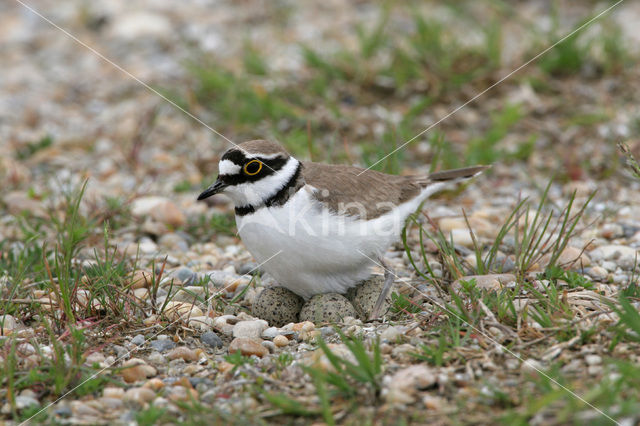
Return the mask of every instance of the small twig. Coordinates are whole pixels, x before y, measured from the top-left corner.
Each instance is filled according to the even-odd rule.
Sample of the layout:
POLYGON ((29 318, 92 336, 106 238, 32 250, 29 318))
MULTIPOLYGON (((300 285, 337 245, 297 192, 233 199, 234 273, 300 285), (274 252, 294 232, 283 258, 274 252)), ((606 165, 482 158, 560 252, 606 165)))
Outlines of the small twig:
POLYGON ((28 304, 41 303, 41 301, 34 299, 3 299, 5 298, 1 299, 0 300, 1 303, 9 303, 24 304, 28 304))

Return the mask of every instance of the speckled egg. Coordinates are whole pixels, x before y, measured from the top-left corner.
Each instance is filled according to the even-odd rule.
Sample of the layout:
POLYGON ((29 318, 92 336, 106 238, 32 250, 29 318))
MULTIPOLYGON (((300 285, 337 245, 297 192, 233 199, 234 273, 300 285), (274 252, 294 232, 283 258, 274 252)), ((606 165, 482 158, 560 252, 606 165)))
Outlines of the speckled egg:
POLYGON ((280 327, 292 322, 298 322, 298 316, 303 305, 304 300, 299 296, 287 289, 282 287, 267 287, 257 296, 252 306, 252 315, 267 321, 271 326, 280 327))
POLYGON ((337 323, 347 316, 356 317, 357 314, 352 304, 344 296, 337 293, 327 293, 314 296, 305 303, 300 312, 300 321, 310 321, 316 324, 325 323, 337 323))
MULTIPOLYGON (((358 318, 364 321, 368 320, 368 318, 379 296, 384 285, 384 276, 375 275, 370 278, 357 285, 357 286, 349 290, 347 297, 352 303, 358 315, 358 318)), ((391 294, 393 291, 393 287, 383 304, 381 314, 385 313, 391 305, 391 294)))

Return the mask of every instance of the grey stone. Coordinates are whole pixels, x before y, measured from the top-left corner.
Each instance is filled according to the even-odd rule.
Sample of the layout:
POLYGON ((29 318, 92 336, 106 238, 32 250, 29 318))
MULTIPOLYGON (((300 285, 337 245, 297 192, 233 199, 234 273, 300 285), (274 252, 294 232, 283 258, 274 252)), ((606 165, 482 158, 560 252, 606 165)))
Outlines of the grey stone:
POLYGON ((186 285, 190 284, 196 280, 197 278, 197 274, 195 273, 190 269, 186 267, 181 267, 174 273, 176 277, 186 285))
POLYGON ((332 327, 325 326, 320 328, 321 336, 324 338, 335 335, 336 333, 335 329, 332 327))
POLYGON ((122 358, 126 357, 129 353, 129 350, 122 346, 118 345, 114 345, 111 347, 115 350, 117 358, 122 358))
POLYGON ((131 341, 131 343, 137 346, 141 346, 145 343, 145 339, 144 335, 140 334, 137 334, 131 341))
POLYGON ((275 344, 271 341, 262 341, 261 344, 268 349, 270 353, 274 353, 276 349, 276 348, 275 344))
POLYGON ((168 233, 161 236, 158 240, 159 245, 164 248, 168 250, 183 252, 185 252, 190 248, 186 240, 181 236, 176 233, 168 233))
POLYGON ((248 274, 255 275, 261 272, 262 272, 257 263, 253 262, 247 262, 242 264, 237 268, 237 272, 241 275, 245 275, 248 274))
POLYGON ((265 339, 271 340, 282 333, 280 331, 278 328, 274 327, 269 327, 262 332, 262 336, 261 337, 265 339))
POLYGON ((204 333, 200 336, 201 342, 215 349, 216 348, 220 348, 224 345, 222 339, 214 332, 210 331, 204 333))
POLYGON ((165 352, 174 348, 176 345, 173 341, 169 340, 155 340, 150 342, 150 347, 155 350, 159 352, 165 352))
POLYGON ((208 276, 211 282, 216 287, 220 288, 225 286, 225 281, 230 275, 229 273, 219 270, 212 270, 205 272, 205 275, 208 276))
POLYGON ((613 283, 616 284, 624 284, 628 282, 629 281, 629 277, 625 274, 622 273, 618 274, 614 274, 613 277, 613 283))
POLYGON ((15 403, 17 408, 20 410, 27 408, 31 406, 39 406, 40 404, 38 400, 30 396, 26 396, 20 395, 15 398, 15 403))
POLYGON ((54 415, 59 416, 57 417, 67 418, 71 416, 72 412, 71 408, 67 405, 58 405, 54 410, 54 415))

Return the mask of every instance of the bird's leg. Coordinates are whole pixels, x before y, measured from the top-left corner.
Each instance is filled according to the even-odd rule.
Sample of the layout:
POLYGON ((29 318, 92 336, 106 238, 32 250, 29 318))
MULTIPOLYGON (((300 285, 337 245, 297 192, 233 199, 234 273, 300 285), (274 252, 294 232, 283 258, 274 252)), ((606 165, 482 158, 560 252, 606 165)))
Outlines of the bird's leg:
POLYGON ((384 303, 389 293, 394 282, 395 275, 394 271, 388 263, 381 257, 378 258, 379 263, 383 266, 384 270, 384 284, 380 294, 369 316, 369 321, 374 320, 379 318, 381 314, 381 310, 384 303))

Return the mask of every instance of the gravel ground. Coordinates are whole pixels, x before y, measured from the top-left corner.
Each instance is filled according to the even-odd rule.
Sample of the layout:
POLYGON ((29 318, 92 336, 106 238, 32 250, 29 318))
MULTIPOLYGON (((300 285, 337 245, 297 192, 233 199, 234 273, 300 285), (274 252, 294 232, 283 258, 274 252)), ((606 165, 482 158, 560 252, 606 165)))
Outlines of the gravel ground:
MULTIPOLYGON (((0 416, 8 424, 18 424, 46 408, 34 421, 69 424, 236 423, 416 423, 570 423, 618 421, 635 425, 639 420, 638 370, 625 370, 617 361, 638 366, 638 334, 620 332, 621 314, 613 308, 623 290, 637 313, 637 256, 640 249, 640 181, 629 174, 615 145, 622 140, 640 152, 637 53, 639 4, 625 1, 607 17, 610 26, 596 24, 585 31, 597 37, 616 27, 629 57, 619 68, 609 70, 597 55, 567 75, 528 68, 442 122, 439 126, 460 162, 494 162, 492 169, 462 189, 435 196, 407 234, 407 251, 401 242, 387 254, 397 274, 394 302, 384 321, 366 322, 367 285, 377 286, 374 277, 355 295, 326 297, 302 308, 303 301, 276 289, 236 237, 231 204, 222 196, 200 204, 195 197, 215 177, 218 159, 229 144, 207 125, 235 141, 256 137, 277 138, 299 128, 305 142, 297 155, 306 158, 307 117, 317 145, 310 151, 327 153, 346 140, 343 157, 324 156, 363 164, 367 152, 389 152, 382 142, 389 127, 411 116, 413 136, 542 50, 522 28, 524 21, 545 32, 555 24, 563 35, 604 4, 558 5, 557 17, 547 2, 522 1, 512 8, 517 18, 502 20, 502 52, 499 66, 489 75, 449 89, 415 84, 393 91, 385 78, 368 80, 366 68, 355 78, 330 83, 327 104, 307 101, 313 69, 301 51, 302 43, 329 55, 359 45, 358 28, 374 27, 383 10, 371 2, 257 2, 192 1, 166 5, 153 1, 63 2, 41 0, 30 5, 83 42, 79 44, 12 0, 0 4, 0 177, 0 230, 1 362, 0 416), (233 109, 241 101, 205 96, 204 78, 192 69, 211 63, 242 76, 249 47, 268 59, 269 75, 246 76, 258 96, 294 82, 303 100, 292 108, 298 119, 244 122, 218 105, 233 109), (542 213, 552 217, 544 242, 524 266, 513 231, 502 240, 492 268, 478 268, 474 241, 485 256, 519 202, 527 197, 531 210, 514 218, 521 233, 530 226, 547 184, 553 177, 542 213), (333 363, 331 353, 363 368, 353 342, 362 342, 366 359, 382 359, 371 380, 350 377, 346 363, 333 363), (568 232, 554 225, 571 199, 576 220, 566 247, 553 258, 553 242, 568 232), (518 120, 502 128, 500 110, 518 104, 518 120), (510 307, 500 310, 489 295, 513 291, 510 307), (316 378, 317 371, 348 378, 346 388, 316 378), (417 93, 434 99, 418 113, 410 112, 417 93), (67 277, 72 289, 70 310, 65 310, 62 283, 67 277), (496 152, 493 160, 463 148, 482 140, 480 153, 496 152), (420 225, 433 236, 439 228, 446 241, 422 239, 420 225), (73 197, 87 181, 74 223, 73 197), (484 296, 477 298, 465 283, 473 279, 484 296), (561 389, 558 382, 593 405, 589 407, 561 389), (54 259, 67 259, 70 277, 54 259), (65 240, 79 243, 67 253, 65 240), (627 371, 631 383, 616 382, 627 371), (526 156, 516 153, 531 140, 526 156)), ((418 8, 455 29, 465 30, 451 9, 429 2, 392 13, 387 25, 401 32, 418 8)), ((426 135, 409 145, 402 159, 402 173, 427 174, 437 154, 426 135)), ((472 30, 458 32, 460 50, 479 36, 472 30)), ((473 4, 468 12, 482 20, 492 11, 473 4)))

